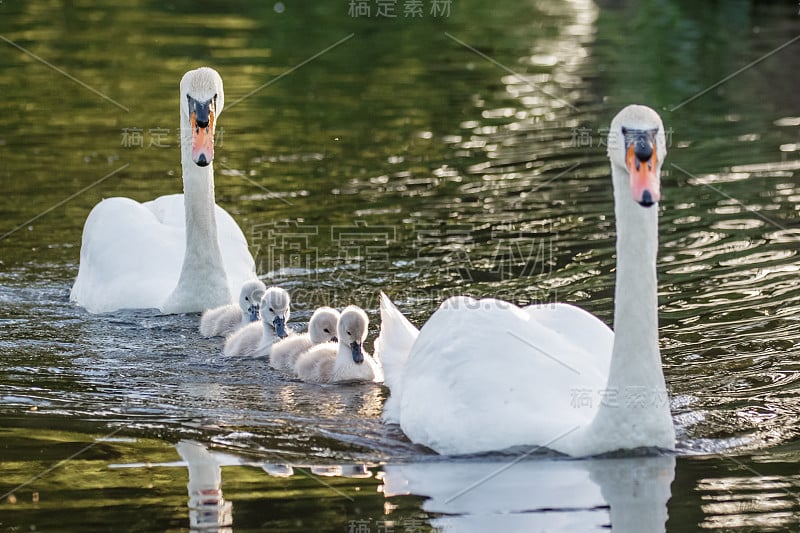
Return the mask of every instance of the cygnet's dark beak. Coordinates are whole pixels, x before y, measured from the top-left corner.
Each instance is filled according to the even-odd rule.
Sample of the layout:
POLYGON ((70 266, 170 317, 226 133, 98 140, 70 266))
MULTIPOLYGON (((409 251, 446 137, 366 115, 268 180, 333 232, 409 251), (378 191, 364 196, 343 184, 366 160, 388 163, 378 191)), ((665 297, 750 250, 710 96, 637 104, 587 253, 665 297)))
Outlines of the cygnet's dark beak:
POLYGON ((278 337, 283 338, 287 337, 287 333, 285 327, 285 318, 278 316, 276 316, 273 322, 274 328, 275 326, 276 333, 278 337))
POLYGON ((351 344, 351 348, 353 361, 357 364, 363 363, 364 359, 361 343, 354 340, 351 344))
POLYGON ((250 316, 250 320, 251 322, 258 321, 260 316, 260 307, 258 304, 254 304, 249 307, 250 316))

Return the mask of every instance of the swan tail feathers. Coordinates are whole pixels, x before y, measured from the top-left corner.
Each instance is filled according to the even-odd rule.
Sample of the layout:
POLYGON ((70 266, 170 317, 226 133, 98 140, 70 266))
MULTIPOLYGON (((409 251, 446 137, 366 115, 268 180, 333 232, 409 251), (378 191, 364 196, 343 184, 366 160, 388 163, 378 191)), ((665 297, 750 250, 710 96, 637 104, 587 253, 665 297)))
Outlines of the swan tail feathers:
POLYGON ((385 293, 381 292, 380 297, 380 303, 381 325, 379 337, 375 340, 375 356, 382 368, 385 382, 394 397, 399 398, 403 375, 405 366, 412 347, 418 336, 419 332, 399 310, 385 293))

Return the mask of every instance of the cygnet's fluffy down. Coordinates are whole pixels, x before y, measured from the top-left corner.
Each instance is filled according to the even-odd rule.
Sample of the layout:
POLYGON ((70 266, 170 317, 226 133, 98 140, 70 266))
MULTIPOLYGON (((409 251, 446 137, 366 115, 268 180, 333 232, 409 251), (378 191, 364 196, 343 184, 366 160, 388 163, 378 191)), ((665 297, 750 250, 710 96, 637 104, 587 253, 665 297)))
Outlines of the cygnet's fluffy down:
POLYGON ((227 336, 252 322, 258 321, 260 304, 266 290, 265 285, 259 280, 252 280, 245 283, 241 290, 238 304, 229 304, 205 311, 201 316, 200 325, 200 333, 204 337, 227 336))
POLYGON ((328 307, 320 307, 313 314, 309 322, 308 333, 288 336, 273 345, 270 351, 270 367, 287 372, 293 372, 298 356, 305 352, 315 345, 336 339, 337 326, 340 315, 335 309, 328 307))
POLYGON ((336 383, 358 381, 374 381, 381 373, 370 355, 362 349, 368 330, 368 318, 363 310, 355 306, 348 306, 342 313, 339 319, 337 329, 338 342, 329 342, 317 345, 299 356, 295 368, 295 373, 302 381, 321 383, 336 383))
POLYGON ((263 297, 260 304, 261 316, 261 322, 252 323, 240 329, 225 340, 224 355, 228 356, 251 357, 263 357, 269 355, 270 349, 275 341, 287 336, 285 325, 290 316, 290 296, 285 290, 278 287, 269 287, 263 297))

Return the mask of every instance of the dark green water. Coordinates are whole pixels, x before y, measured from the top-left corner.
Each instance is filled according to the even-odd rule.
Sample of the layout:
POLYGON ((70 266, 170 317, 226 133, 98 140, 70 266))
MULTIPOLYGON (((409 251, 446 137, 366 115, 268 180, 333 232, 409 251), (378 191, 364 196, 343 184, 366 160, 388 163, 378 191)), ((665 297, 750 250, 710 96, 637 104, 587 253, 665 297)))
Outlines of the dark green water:
POLYGON ((800 524, 800 318, 798 206, 800 202, 800 17, 795 2, 504 2, 502 6, 469 0, 451 3, 449 14, 431 15, 432 1, 422 1, 422 17, 403 17, 408 1, 396 3, 397 18, 385 18, 348 15, 349 1, 321 3, 176 2, 1 2, 0 15, 0 484, 0 529, 9 531, 183 530, 190 528, 186 470, 175 447, 182 440, 196 440, 220 455, 223 497, 232 504, 233 530, 360 531, 529 531, 642 530, 647 517, 666 520, 665 531, 795 531, 800 524), (181 190, 177 132, 178 81, 185 71, 205 63, 220 70, 227 98, 215 162, 217 199, 248 234, 261 276, 290 290, 298 326, 321 304, 364 306, 378 330, 377 292, 385 289, 418 325, 450 294, 497 295, 515 303, 568 300, 610 321, 613 307, 614 257, 613 208, 603 136, 611 117, 626 103, 641 102, 658 109, 671 136, 662 187, 659 278, 662 355, 678 436, 678 456, 568 462, 540 455, 507 466, 517 455, 455 460, 431 456, 379 421, 385 390, 373 385, 325 388, 287 381, 260 361, 223 361, 219 342, 195 337, 197 318, 126 313, 95 317, 68 303, 68 291, 77 272, 82 223, 92 206, 106 196, 126 196, 142 201, 181 190), (490 480, 463 494, 459 493, 492 473, 490 480))

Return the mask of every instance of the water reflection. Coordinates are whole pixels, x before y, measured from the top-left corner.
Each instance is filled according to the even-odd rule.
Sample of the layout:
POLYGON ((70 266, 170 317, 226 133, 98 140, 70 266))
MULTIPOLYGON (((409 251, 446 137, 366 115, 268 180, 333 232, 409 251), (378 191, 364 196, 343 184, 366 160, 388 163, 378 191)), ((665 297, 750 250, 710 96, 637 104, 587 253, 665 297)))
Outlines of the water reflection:
POLYGON ((221 466, 210 452, 202 445, 196 442, 188 441, 182 441, 176 445, 177 451, 187 464, 189 475, 188 489, 189 497, 188 503, 190 531, 195 532, 208 532, 214 530, 220 533, 228 533, 233 531, 233 507, 232 502, 224 500, 221 488, 221 466))
POLYGON ((589 531, 612 527, 615 532, 665 532, 667 517, 667 503, 671 496, 671 484, 675 476, 675 457, 669 456, 615 459, 569 460, 535 460, 500 462, 496 460, 453 462, 426 462, 384 466, 384 494, 388 497, 411 494, 427 496, 423 510, 441 515, 432 520, 432 525, 446 531, 589 531))
MULTIPOLYGON (((269 454, 270 462, 259 458, 250 459, 230 453, 209 450, 205 444, 189 440, 184 440, 174 445, 183 462, 112 464, 110 468, 154 468, 187 467, 189 476, 187 488, 189 497, 188 508, 190 531, 200 533, 208 533, 212 531, 219 533, 232 533, 234 524, 233 513, 233 502, 225 499, 222 490, 222 468, 227 467, 244 467, 262 470, 271 477, 280 478, 294 478, 288 483, 297 483, 299 479, 307 479, 316 480, 321 487, 330 489, 335 496, 347 497, 344 493, 332 486, 321 478, 371 479, 374 475, 367 464, 359 464, 303 465, 284 462, 276 454, 269 454)), ((267 484, 266 478, 263 484, 267 484)))
POLYGON ((724 477, 699 479, 696 489, 701 495, 702 502, 701 507, 706 517, 701 527, 709 529, 769 527, 776 531, 780 529, 788 531, 800 521, 800 515, 796 510, 798 495, 795 490, 796 479, 791 476, 766 476, 762 475, 748 476, 733 475, 724 477))
MULTIPOLYGON (((383 523, 391 523, 400 517, 394 511, 403 505, 402 497, 409 495, 426 497, 421 509, 431 516, 430 526, 446 531, 582 531, 612 529, 616 532, 664 532, 668 516, 667 504, 671 497, 671 485, 675 477, 676 460, 675 456, 654 456, 579 460, 546 458, 522 460, 509 455, 506 460, 496 458, 454 459, 431 458, 414 463, 384 465, 376 477, 383 483, 377 489, 387 498, 383 506, 383 523)), ((223 468, 235 466, 262 470, 271 477, 286 478, 290 492, 311 478, 340 498, 347 496, 324 478, 346 478, 365 481, 373 477, 374 466, 363 464, 302 465, 285 462, 264 461, 263 457, 247 458, 230 453, 210 450, 203 444, 185 439, 175 446, 184 462, 111 465, 120 468, 188 467, 189 518, 191 531, 233 532, 233 503, 224 498, 221 489, 223 468)), ((242 506, 264 505, 264 501, 252 501, 246 497, 242 506)), ((269 486, 265 477, 260 485, 269 486)))

